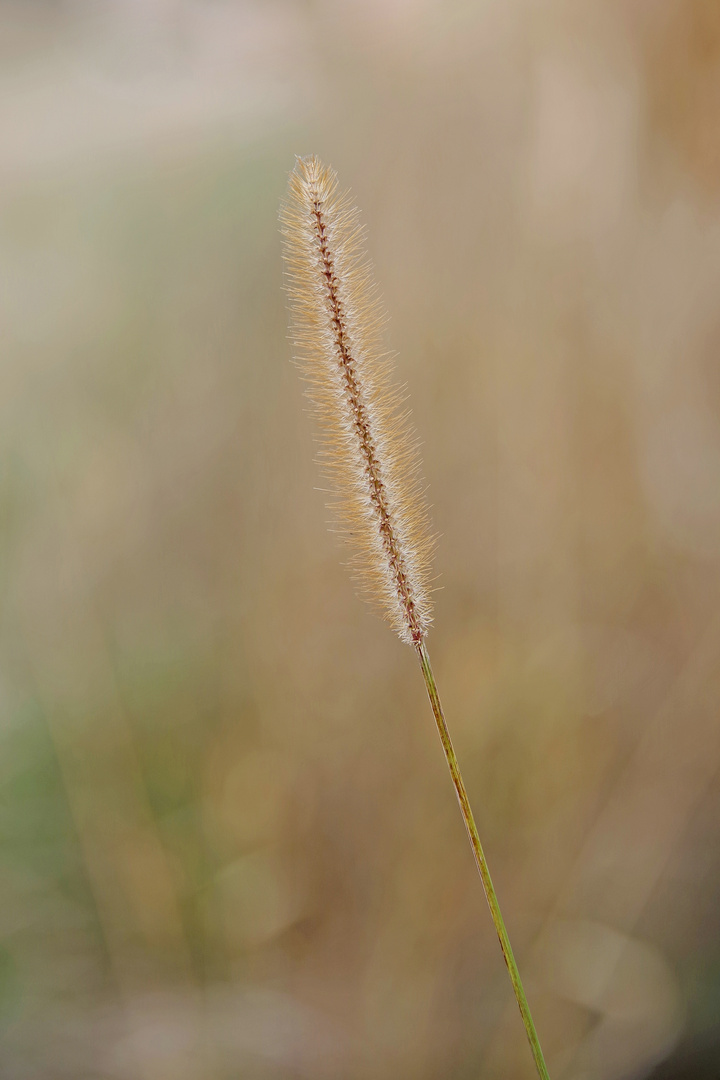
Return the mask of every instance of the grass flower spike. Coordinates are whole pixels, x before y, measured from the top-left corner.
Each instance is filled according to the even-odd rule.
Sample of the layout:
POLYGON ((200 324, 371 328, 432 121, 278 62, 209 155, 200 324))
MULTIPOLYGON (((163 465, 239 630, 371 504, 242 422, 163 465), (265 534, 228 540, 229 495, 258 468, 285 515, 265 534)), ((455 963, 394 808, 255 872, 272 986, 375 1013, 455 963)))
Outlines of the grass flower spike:
POLYGON ((362 245, 363 235, 358 213, 346 195, 338 195, 336 174, 313 157, 299 161, 291 176, 289 195, 282 212, 288 283, 293 315, 293 335, 296 357, 304 372, 321 430, 321 462, 336 494, 332 508, 337 528, 354 547, 353 566, 363 594, 375 602, 404 641, 417 644, 424 636, 431 621, 429 580, 432 546, 419 472, 418 446, 403 405, 403 394, 393 381, 392 360, 381 345, 385 318, 362 245))
POLYGON ((363 233, 358 214, 348 195, 339 193, 336 174, 313 157, 297 160, 281 215, 295 357, 303 371, 320 428, 321 464, 334 489, 332 508, 337 529, 354 548, 352 563, 364 595, 375 601, 403 641, 415 646, 458 801, 539 1076, 549 1080, 540 1045, 500 909, 442 709, 427 650, 426 637, 431 621, 430 582, 433 544, 419 471, 419 451, 400 389, 393 380, 392 357, 383 349, 384 314, 363 247, 363 233))

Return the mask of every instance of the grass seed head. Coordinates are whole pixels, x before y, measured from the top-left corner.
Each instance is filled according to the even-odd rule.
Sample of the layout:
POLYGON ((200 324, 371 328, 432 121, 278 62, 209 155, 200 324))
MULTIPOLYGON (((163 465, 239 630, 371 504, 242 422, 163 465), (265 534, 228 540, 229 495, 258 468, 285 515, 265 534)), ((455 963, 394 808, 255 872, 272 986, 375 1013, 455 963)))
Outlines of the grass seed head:
POLYGON ((339 193, 336 173, 313 157, 298 160, 291 175, 281 217, 295 359, 302 369, 320 429, 320 462, 334 492, 330 506, 335 527, 354 548, 351 564, 363 595, 375 603, 405 642, 420 644, 432 620, 430 594, 432 539, 420 471, 419 449, 400 388, 394 380, 392 357, 384 348, 383 331, 386 318, 364 248, 364 236, 358 213, 347 193, 339 193))

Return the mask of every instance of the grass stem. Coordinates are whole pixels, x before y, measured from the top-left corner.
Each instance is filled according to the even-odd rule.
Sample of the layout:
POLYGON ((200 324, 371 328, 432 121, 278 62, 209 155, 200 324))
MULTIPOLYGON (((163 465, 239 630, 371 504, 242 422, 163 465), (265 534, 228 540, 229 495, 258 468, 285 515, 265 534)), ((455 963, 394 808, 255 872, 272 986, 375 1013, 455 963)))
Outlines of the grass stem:
POLYGON ((428 694, 444 751, 487 900, 520 1011, 538 1074, 541 1080, 549 1080, 549 1076, 518 968, 516 963, 481 843, 441 705, 425 642, 421 639, 416 645, 428 694))

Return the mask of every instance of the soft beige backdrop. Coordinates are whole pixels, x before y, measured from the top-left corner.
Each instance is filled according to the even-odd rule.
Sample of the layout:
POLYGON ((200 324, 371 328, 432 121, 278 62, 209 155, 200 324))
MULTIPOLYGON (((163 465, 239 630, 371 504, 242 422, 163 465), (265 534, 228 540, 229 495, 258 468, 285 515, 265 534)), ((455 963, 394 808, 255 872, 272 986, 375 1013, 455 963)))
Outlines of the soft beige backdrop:
POLYGON ((554 1080, 629 1080, 717 1020, 720 1009, 720 609, 720 10, 715 0, 5 0, 0 6, 0 863, 0 1073, 15 1080, 529 1080, 533 1069, 412 654, 356 598, 329 533, 299 381, 290 363, 276 211, 295 155, 314 152, 335 166, 360 203, 423 449, 438 543, 436 623, 430 642, 439 684, 554 1080))

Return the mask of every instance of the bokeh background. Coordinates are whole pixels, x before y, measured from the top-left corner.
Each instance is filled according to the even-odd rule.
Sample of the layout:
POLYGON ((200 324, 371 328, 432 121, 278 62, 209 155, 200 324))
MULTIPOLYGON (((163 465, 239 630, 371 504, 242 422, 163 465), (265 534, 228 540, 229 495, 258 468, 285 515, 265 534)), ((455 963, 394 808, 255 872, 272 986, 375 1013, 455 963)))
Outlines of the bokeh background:
POLYGON ((354 595, 325 512, 299 380, 289 360, 277 212, 295 154, 316 153, 334 166, 361 206, 402 380, 408 381, 439 541, 433 664, 554 1080, 630 1080, 690 1053, 720 1075, 710 1046, 720 1012, 720 5, 709 0, 6 0, 0 3, 0 613, 0 1074, 9 1080, 530 1080, 532 1063, 449 782, 415 658, 354 595))

